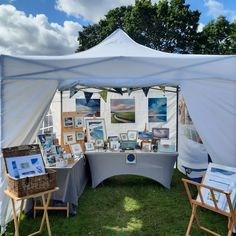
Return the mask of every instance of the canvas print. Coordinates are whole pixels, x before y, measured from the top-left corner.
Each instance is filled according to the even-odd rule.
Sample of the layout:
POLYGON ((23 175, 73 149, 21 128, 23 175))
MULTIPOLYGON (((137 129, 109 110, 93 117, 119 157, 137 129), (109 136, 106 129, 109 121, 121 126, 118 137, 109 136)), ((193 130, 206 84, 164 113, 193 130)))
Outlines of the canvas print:
POLYGON ((86 126, 87 138, 88 142, 95 142, 96 139, 101 139, 106 140, 106 134, 105 123, 104 119, 87 119, 86 122, 86 126))
POLYGON ((133 99, 111 99, 111 123, 135 123, 135 100, 133 99))
POLYGON ((100 117, 100 99, 90 99, 88 103, 87 103, 86 99, 76 99, 76 111, 79 116, 84 117, 93 117, 95 115, 96 117, 100 117))
POLYGON ((167 120, 167 98, 163 97, 164 98, 149 98, 148 101, 148 119, 150 123, 155 122, 166 122, 167 120))

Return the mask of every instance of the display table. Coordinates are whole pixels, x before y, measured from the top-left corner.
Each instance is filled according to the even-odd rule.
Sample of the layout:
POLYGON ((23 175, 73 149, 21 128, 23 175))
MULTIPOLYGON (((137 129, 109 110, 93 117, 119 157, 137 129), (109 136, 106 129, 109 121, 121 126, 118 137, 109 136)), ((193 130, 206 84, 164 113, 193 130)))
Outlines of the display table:
MULTIPOLYGON (((76 209, 78 204, 78 200, 81 195, 83 192, 88 180, 88 175, 87 175, 85 158, 76 159, 75 163, 70 164, 65 167, 48 167, 57 171, 57 186, 59 187, 59 191, 56 192, 52 194, 52 199, 55 200, 61 201, 64 203, 69 203, 69 212, 72 214, 77 214, 76 209)), ((53 206, 49 205, 48 209, 51 210, 56 210, 56 207, 58 210, 63 209, 63 208, 60 204, 53 206)), ((35 210, 39 210, 41 209, 42 211, 42 206, 40 209, 40 206, 36 205, 36 209, 34 210, 34 215, 35 217, 35 210)), ((67 211, 67 217, 68 215, 68 204, 66 204, 64 208, 66 211, 67 211)), ((27 202, 27 207, 26 211, 27 211, 31 205, 32 208, 32 202, 31 204, 27 202)))
POLYGON ((170 188, 174 165, 176 161, 178 154, 177 152, 169 153, 147 152, 142 152, 137 150, 137 151, 122 152, 100 151, 94 151, 86 152, 86 157, 89 163, 91 173, 92 181, 92 187, 94 188, 104 180, 112 176, 128 174, 133 175, 137 175, 147 177, 154 180, 158 182, 167 188, 170 188), (136 154, 136 163, 130 164, 126 163, 126 159, 127 153, 132 153, 136 154))
POLYGON ((52 235, 50 226, 49 219, 47 212, 50 199, 53 192, 58 191, 58 187, 55 187, 55 188, 42 192, 25 196, 23 197, 17 197, 6 189, 4 192, 10 198, 12 202, 13 214, 15 230, 15 236, 19 236, 19 231, 20 221, 24 203, 25 200, 34 198, 41 197, 42 198, 44 214, 43 215, 39 231, 33 233, 28 236, 38 235, 42 233, 43 227, 46 219, 46 222, 48 234, 50 236, 52 235), (20 210, 18 218, 17 217, 15 205, 15 201, 21 201, 20 210))

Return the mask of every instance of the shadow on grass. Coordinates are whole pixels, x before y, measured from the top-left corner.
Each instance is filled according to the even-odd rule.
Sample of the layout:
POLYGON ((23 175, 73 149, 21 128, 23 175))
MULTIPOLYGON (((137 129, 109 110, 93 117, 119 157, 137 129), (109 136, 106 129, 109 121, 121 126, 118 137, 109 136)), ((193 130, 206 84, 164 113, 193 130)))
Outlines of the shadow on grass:
MULTIPOLYGON (((113 177, 107 180, 101 185, 94 189, 88 186, 78 202, 78 215, 67 219, 64 213, 49 213, 51 226, 53 235, 59 236, 61 235, 100 236, 162 236, 169 235, 178 236, 185 235, 188 222, 191 212, 191 208, 186 195, 181 179, 184 176, 175 169, 172 181, 172 185, 170 191, 154 181, 143 177, 131 176, 123 176, 113 177)), ((225 218, 206 211, 200 211, 198 215, 203 215, 200 219, 204 225, 217 231, 223 235, 226 235, 227 222, 225 218)), ((21 235, 25 235, 31 233, 39 227, 41 218, 37 216, 36 220, 25 217, 22 222, 21 227, 21 235)), ((191 235, 206 235, 200 231, 194 226, 191 235)), ((6 232, 13 232, 13 224, 11 223, 6 232)), ((43 235, 47 235, 45 229, 43 235)), ((13 234, 7 233, 8 236, 13 234)))

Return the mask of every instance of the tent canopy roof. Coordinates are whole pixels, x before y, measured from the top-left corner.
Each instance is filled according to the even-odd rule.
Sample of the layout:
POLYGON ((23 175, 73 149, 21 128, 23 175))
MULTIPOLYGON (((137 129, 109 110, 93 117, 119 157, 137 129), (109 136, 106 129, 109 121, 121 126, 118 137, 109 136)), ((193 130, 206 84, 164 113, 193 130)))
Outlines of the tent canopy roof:
POLYGON ((176 85, 180 85, 182 81, 192 79, 207 79, 214 78, 236 81, 236 55, 189 55, 165 53, 146 47, 135 42, 122 30, 118 29, 99 44, 83 52, 70 55, 60 56, 9 56, 1 55, 2 73, 2 80, 9 80, 13 79, 20 80, 59 80, 59 89, 63 90, 77 84, 93 87, 137 87, 154 86, 159 84, 176 85))

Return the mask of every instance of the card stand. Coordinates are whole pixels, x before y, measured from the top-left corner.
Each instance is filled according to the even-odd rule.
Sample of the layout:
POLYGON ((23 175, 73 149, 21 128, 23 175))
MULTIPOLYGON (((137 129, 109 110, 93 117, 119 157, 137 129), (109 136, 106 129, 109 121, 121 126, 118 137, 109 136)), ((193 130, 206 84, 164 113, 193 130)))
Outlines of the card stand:
POLYGON ((234 209, 230 198, 230 193, 222 190, 205 185, 201 183, 194 182, 190 180, 184 179, 182 179, 192 210, 192 212, 187 229, 186 236, 189 236, 193 222, 193 220, 195 220, 198 227, 202 230, 212 235, 218 236, 222 236, 221 235, 207 228, 200 225, 200 222, 197 213, 197 207, 201 207, 212 211, 219 214, 226 216, 228 219, 228 236, 231 236, 233 231, 233 227, 236 228, 236 206, 234 209), (229 211, 224 211, 218 208, 217 201, 214 193, 217 193, 225 195, 227 202, 227 204, 229 211), (209 190, 213 201, 214 206, 211 206, 205 203, 202 195, 201 188, 205 188, 209 190), (197 190, 197 199, 193 198, 190 190, 190 186, 196 188, 197 190))

